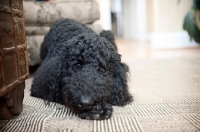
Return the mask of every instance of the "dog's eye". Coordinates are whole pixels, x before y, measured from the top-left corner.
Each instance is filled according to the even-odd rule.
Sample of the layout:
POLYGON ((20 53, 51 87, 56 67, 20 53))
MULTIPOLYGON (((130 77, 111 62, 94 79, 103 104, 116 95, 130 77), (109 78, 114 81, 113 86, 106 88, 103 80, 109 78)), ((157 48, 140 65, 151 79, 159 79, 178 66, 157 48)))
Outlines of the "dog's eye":
POLYGON ((99 71, 101 72, 105 72, 107 70, 103 67, 99 67, 99 71))
POLYGON ((77 62, 74 66, 78 69, 80 69, 82 66, 82 64, 78 63, 77 62))

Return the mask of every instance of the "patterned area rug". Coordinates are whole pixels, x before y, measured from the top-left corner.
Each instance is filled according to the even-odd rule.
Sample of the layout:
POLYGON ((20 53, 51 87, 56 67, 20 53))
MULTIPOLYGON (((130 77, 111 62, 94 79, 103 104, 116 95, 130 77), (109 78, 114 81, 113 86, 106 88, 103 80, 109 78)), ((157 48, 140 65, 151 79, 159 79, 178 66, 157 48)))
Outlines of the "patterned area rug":
POLYGON ((110 119, 101 121, 91 121, 78 118, 74 112, 58 104, 52 103, 49 106, 44 104, 43 100, 29 96, 29 90, 32 82, 32 78, 28 79, 26 82, 24 105, 22 113, 11 120, 0 120, 0 132, 41 132, 39 131, 47 132, 127 132, 125 131, 134 132, 160 132, 167 131, 171 132, 196 131, 200 131, 200 58, 181 58, 183 59, 163 60, 128 61, 126 62, 130 68, 130 78, 129 85, 131 92, 134 96, 134 102, 126 107, 114 107, 114 111, 113 115, 110 119))

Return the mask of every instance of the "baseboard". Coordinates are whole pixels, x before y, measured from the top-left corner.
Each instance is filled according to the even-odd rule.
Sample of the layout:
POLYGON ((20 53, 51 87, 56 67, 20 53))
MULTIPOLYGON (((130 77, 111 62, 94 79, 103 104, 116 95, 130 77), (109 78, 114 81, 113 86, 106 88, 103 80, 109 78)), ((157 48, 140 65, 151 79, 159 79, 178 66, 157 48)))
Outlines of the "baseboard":
POLYGON ((190 38, 187 32, 183 31, 179 32, 174 32, 158 33, 154 33, 149 36, 151 48, 156 49, 163 49, 180 48, 187 48, 200 47, 200 44, 197 44, 194 40, 190 40, 190 38))

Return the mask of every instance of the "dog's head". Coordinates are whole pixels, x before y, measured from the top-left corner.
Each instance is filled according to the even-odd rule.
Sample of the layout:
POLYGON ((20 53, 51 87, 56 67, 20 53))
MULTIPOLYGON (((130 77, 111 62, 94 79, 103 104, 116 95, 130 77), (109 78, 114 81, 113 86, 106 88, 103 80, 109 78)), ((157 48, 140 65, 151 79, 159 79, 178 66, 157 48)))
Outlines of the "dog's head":
MULTIPOLYGON (((132 96, 128 93, 127 80, 127 76, 128 68, 125 64, 121 63, 121 55, 118 54, 115 47, 105 39, 97 35, 91 34, 82 34, 68 41, 61 44, 54 49, 51 49, 47 57, 48 62, 54 59, 52 62, 55 66, 51 74, 49 70, 50 77, 47 84, 50 90, 48 97, 46 99, 51 101, 54 100, 59 100, 56 98, 62 98, 64 104, 69 107, 77 111, 89 110, 97 102, 104 100, 113 105, 124 105, 132 101, 132 96)), ((48 65, 42 67, 47 69, 48 65)))

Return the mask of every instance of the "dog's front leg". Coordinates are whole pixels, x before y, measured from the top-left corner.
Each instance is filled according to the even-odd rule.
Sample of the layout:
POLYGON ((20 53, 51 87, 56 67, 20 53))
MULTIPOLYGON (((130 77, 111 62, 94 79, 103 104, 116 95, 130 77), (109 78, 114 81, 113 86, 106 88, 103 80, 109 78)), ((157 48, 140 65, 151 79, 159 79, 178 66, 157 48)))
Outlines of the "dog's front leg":
POLYGON ((112 105, 111 105, 104 101, 100 102, 99 102, 95 104, 91 110, 82 112, 78 114, 79 117, 83 119, 94 120, 101 120, 110 118, 112 114, 113 110, 112 105))

